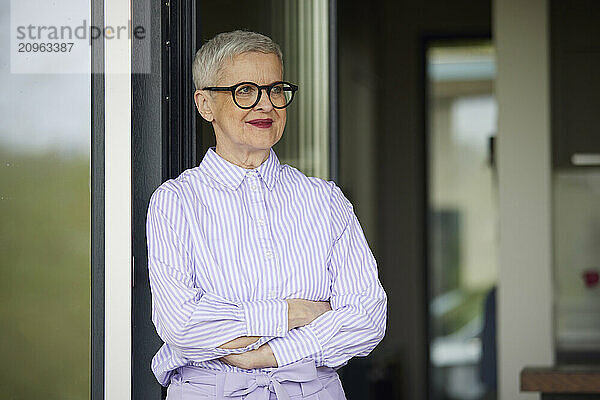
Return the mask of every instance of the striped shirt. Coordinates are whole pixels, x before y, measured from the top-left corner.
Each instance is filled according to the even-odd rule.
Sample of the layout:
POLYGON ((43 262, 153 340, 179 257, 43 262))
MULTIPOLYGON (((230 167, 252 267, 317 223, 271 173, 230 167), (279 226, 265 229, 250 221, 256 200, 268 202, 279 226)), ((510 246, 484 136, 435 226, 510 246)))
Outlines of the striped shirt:
MULTIPOLYGON (((164 343, 152 360, 152 370, 161 384, 166 387, 175 368, 185 365, 193 365, 215 370, 246 371, 222 362, 218 358, 255 349, 268 342, 280 367, 304 359, 313 359, 317 366, 339 367, 355 356, 366 356, 383 338, 386 327, 387 298, 379 280, 376 262, 369 248, 352 206, 334 182, 306 176, 290 165, 281 165, 272 148, 267 160, 255 169, 245 169, 223 159, 211 148, 207 152, 199 166, 185 171, 178 177, 164 182, 151 196, 146 222, 149 272, 152 295, 152 319, 158 334, 164 343), (330 301, 332 309, 306 325, 288 331, 287 298, 299 298, 316 301, 330 301), (240 336, 259 336, 259 340, 244 348, 223 350, 219 346, 240 336)), ((250 371, 270 371, 275 368, 263 368, 250 371)))

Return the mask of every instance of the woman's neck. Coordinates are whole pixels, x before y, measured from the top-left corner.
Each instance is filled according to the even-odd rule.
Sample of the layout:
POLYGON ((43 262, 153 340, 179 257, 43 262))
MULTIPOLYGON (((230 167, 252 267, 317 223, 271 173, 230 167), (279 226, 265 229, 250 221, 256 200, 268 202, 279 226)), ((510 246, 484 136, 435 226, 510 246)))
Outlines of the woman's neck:
POLYGON ((269 157, 270 149, 260 150, 255 151, 251 152, 238 152, 228 151, 222 148, 217 144, 215 151, 219 156, 228 161, 243 168, 249 169, 253 169, 259 167, 269 157))

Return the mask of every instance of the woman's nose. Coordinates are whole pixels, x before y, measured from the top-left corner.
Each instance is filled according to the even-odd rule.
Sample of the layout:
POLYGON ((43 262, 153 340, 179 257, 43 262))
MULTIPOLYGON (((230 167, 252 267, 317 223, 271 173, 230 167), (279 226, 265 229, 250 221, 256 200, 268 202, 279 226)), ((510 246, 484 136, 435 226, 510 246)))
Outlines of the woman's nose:
POLYGON ((264 89, 260 89, 261 91, 261 95, 259 101, 255 107, 258 110, 269 111, 273 109, 273 106, 269 98, 269 96, 266 88, 264 89))

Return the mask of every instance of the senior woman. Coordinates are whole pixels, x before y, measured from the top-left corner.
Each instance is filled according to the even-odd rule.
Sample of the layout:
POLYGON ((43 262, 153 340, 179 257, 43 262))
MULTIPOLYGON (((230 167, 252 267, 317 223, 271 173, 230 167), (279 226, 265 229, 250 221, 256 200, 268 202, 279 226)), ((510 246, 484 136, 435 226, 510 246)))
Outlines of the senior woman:
POLYGON ((236 31, 219 34, 201 47, 194 59, 195 102, 200 115, 213 125, 217 146, 208 150, 198 167, 186 170, 177 178, 166 181, 152 194, 147 217, 148 259, 153 306, 152 319, 164 344, 153 359, 152 368, 159 382, 168 388, 168 399, 235 399, 264 400, 281 399, 344 400, 345 396, 336 370, 353 357, 367 355, 383 338, 385 331, 387 298, 378 278, 377 267, 350 202, 333 182, 306 176, 293 167, 281 164, 272 148, 282 136, 286 122, 286 108, 293 99, 297 86, 283 81, 282 55, 278 46, 268 37, 253 32, 236 31))

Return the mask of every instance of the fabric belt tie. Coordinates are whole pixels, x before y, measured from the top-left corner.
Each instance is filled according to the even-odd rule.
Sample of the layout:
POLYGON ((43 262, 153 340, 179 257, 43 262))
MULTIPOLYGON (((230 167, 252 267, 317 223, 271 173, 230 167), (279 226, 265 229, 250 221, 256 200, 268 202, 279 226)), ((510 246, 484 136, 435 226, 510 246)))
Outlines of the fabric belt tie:
MULTIPOLYGON (((225 397, 234 397, 247 395, 246 400, 268 400, 270 396, 270 392, 274 392, 279 400, 291 400, 289 395, 281 383, 286 382, 295 382, 300 384, 303 397, 307 397, 323 390, 323 385, 318 378, 317 372, 314 361, 309 360, 304 362, 292 364, 277 369, 266 374, 247 375, 243 374, 236 374, 228 373, 225 378, 223 393, 225 397)), ((323 400, 334 400, 324 391, 318 395, 323 400)))

